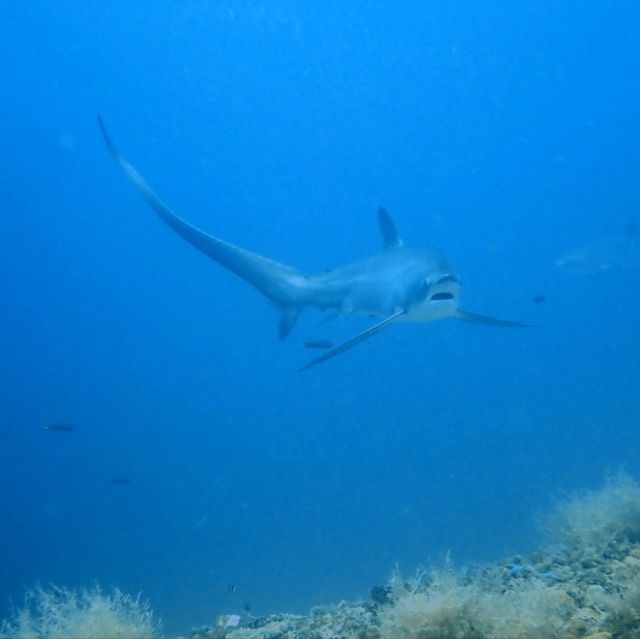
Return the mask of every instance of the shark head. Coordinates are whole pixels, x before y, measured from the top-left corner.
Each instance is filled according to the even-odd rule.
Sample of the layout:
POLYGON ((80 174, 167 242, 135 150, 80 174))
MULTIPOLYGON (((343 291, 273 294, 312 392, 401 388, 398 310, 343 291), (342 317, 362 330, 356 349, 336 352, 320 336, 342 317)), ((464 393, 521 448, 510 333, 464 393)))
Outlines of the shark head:
POLYGON ((404 321, 430 321, 442 318, 455 316, 458 310, 461 286, 458 277, 447 269, 429 273, 422 283, 422 290, 412 301, 403 317, 404 321))

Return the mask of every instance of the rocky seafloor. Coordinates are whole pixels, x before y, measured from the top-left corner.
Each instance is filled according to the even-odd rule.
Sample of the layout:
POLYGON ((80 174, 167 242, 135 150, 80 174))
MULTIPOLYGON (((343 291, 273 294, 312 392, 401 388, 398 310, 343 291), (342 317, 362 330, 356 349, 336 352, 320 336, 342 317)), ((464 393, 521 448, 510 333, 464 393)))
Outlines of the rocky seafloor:
POLYGON ((443 567, 420 570, 409 579, 395 574, 386 586, 373 587, 367 601, 343 602, 335 606, 312 609, 308 615, 276 614, 258 618, 226 615, 219 618, 217 625, 193 629, 188 639, 519 639, 574 638, 603 639, 640 639, 640 486, 624 475, 610 479, 602 490, 585 492, 559 503, 542 523, 549 541, 537 551, 482 567, 455 569, 447 561, 443 567))
MULTIPOLYGON (((421 569, 408 578, 396 572, 387 584, 373 587, 367 600, 315 608, 307 615, 276 614, 263 617, 224 615, 212 626, 193 629, 184 639, 557 639, 568 638, 605 639, 640 639, 640 486, 624 474, 610 479, 602 489, 588 491, 560 501, 539 523, 547 538, 538 550, 488 565, 458 569, 448 560, 440 567, 421 569)), ((116 589, 108 593, 97 586, 87 590, 37 586, 26 594, 24 606, 0 623, 0 639, 158 639, 163 636, 161 624, 147 602, 116 589)))

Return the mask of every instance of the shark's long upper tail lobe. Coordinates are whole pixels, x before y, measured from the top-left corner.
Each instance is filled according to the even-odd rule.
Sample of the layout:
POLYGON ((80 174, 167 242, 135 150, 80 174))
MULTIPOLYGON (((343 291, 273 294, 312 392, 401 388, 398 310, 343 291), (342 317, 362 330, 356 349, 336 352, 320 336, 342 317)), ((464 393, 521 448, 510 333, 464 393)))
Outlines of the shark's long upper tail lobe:
POLYGON ((193 226, 174 213, 164 204, 138 172, 116 149, 106 129, 102 118, 98 116, 99 124, 108 149, 115 160, 163 221, 179 235, 206 255, 246 281, 279 307, 281 314, 279 329, 280 338, 286 337, 291 331, 300 312, 305 304, 305 295, 308 285, 306 278, 292 268, 223 241, 193 226))

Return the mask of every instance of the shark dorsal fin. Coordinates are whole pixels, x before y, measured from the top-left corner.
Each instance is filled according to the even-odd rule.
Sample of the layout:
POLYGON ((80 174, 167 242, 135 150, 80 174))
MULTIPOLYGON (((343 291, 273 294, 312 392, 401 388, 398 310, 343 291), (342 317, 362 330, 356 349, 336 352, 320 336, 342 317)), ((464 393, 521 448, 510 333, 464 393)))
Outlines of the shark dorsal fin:
POLYGON ((383 238, 383 242, 384 248, 397 248, 402 246, 403 242, 397 232, 395 225, 388 212, 384 208, 380 207, 378 209, 378 219, 379 225, 383 238))

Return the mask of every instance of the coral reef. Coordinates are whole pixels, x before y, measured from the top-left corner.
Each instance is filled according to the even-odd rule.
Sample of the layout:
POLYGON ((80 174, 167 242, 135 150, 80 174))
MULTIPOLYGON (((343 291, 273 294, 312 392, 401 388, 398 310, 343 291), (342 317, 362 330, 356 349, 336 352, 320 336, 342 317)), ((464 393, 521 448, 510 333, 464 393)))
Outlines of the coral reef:
POLYGON ((161 636, 160 622, 155 620, 152 612, 147 603, 127 595, 116 589, 110 594, 104 594, 97 586, 91 590, 75 591, 54 586, 47 590, 39 586, 26 594, 24 607, 15 611, 11 619, 3 621, 0 627, 0 639, 154 639, 161 636))
POLYGON ((548 544, 529 556, 516 556, 490 566, 456 571, 447 560, 443 568, 418 571, 414 577, 405 580, 396 572, 387 586, 374 588, 368 602, 342 603, 330 610, 319 609, 306 616, 282 615, 245 619, 236 627, 228 627, 222 618, 218 626, 192 630, 191 639, 552 639, 640 639, 640 487, 627 476, 620 475, 608 480, 602 490, 585 492, 558 502, 550 514, 543 519, 543 527, 549 538, 548 544))

